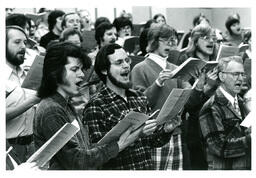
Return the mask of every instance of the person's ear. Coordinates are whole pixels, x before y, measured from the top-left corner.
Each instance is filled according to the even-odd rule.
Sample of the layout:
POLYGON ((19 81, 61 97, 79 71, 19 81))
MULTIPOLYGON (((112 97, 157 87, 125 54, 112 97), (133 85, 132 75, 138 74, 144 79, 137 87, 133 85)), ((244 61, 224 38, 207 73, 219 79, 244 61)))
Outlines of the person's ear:
POLYGON ((218 76, 221 82, 223 82, 225 77, 224 78, 224 73, 220 72, 219 71, 218 76))

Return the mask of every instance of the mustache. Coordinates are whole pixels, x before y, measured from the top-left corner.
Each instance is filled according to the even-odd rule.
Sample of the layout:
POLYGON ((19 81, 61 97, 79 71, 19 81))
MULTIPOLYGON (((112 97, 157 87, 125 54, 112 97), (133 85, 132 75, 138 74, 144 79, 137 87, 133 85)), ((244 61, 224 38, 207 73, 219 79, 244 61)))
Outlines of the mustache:
POLYGON ((24 49, 22 50, 21 50, 16 54, 25 54, 26 50, 24 49))

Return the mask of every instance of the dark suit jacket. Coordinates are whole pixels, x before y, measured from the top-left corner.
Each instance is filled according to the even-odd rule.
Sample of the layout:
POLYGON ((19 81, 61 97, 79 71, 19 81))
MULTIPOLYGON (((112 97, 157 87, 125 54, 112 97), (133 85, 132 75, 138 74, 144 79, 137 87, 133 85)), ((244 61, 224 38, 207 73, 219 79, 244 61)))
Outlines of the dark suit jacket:
POLYGON ((251 169, 251 153, 250 149, 251 145, 251 136, 245 132, 246 128, 240 125, 240 124, 247 114, 244 106, 242 98, 238 97, 238 101, 241 112, 241 116, 236 112, 232 105, 218 88, 216 91, 215 95, 210 98, 204 105, 200 113, 199 119, 202 132, 206 146, 206 150, 208 165, 208 169, 251 169))

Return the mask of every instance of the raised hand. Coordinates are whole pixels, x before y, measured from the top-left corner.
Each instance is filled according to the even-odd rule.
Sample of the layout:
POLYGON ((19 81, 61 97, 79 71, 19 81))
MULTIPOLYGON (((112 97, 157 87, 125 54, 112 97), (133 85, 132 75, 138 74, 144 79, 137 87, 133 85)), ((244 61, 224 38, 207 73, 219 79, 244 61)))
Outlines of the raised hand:
POLYGON ((173 74, 172 75, 172 70, 168 69, 165 69, 160 72, 158 77, 157 80, 161 86, 162 85, 163 85, 165 81, 165 80, 170 79, 172 78, 173 74))
POLYGON ((208 85, 213 86, 217 84, 218 73, 218 69, 217 68, 213 68, 215 69, 209 71, 206 73, 207 83, 208 85))

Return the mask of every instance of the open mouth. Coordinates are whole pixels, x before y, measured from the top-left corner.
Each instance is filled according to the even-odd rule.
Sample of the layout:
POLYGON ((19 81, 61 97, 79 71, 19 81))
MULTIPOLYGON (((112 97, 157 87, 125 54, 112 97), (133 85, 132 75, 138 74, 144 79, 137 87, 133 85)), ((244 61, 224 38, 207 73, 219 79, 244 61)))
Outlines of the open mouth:
POLYGON ((211 44, 209 45, 207 45, 206 48, 211 49, 213 49, 214 46, 211 44))
POLYGON ((164 51, 168 53, 170 52, 170 49, 168 48, 167 47, 164 51))
POLYGON ((18 52, 17 57, 22 58, 25 60, 25 53, 19 53, 18 52))
POLYGON ((78 81, 77 83, 76 81, 76 86, 79 88, 81 88, 83 84, 83 81, 78 81))
POLYGON ((24 57, 26 55, 24 54, 19 53, 16 55, 24 57))
POLYGON ((20 55, 25 55, 25 51, 21 51, 16 54, 20 55))
POLYGON ((128 70, 120 74, 122 77, 129 77, 129 73, 130 73, 128 70))
POLYGON ((242 85, 242 83, 236 83, 235 86, 237 87, 241 87, 242 85))

